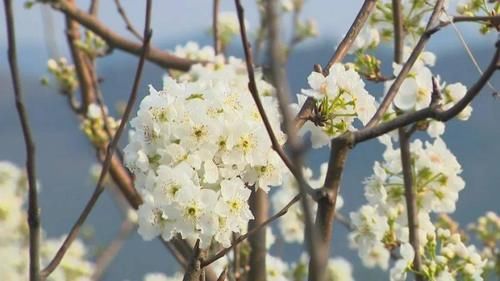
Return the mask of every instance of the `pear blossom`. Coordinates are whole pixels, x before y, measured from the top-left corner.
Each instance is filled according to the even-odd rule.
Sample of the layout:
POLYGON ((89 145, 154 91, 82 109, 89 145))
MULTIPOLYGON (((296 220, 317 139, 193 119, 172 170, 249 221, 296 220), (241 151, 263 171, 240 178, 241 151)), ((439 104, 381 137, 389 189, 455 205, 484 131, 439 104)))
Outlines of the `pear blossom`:
POLYGON ((305 96, 313 97, 316 101, 316 105, 318 108, 318 120, 314 122, 315 128, 309 126, 303 127, 304 132, 310 130, 312 135, 311 140, 314 148, 318 148, 329 143, 330 139, 354 128, 353 123, 357 118, 361 123, 366 124, 373 115, 376 109, 376 103, 374 97, 369 94, 365 89, 365 85, 356 71, 352 68, 336 62, 331 68, 326 78, 322 73, 312 72, 308 78, 308 82, 311 89, 302 89, 302 94, 298 95, 299 105, 292 106, 296 111, 305 100, 305 96))
MULTIPOLYGON (((271 186, 280 186, 286 167, 273 149, 259 112, 248 90, 246 69, 243 61, 236 58, 229 58, 226 63, 215 58, 212 63, 193 65, 187 73, 165 77, 162 91, 149 86, 149 94, 141 102, 136 116, 130 122, 131 126, 130 141, 124 150, 126 165, 134 175, 137 188, 145 199, 138 212, 139 233, 146 241, 161 235, 167 241, 177 234, 193 242, 200 238, 201 248, 208 248, 213 242, 228 247, 231 242, 232 233, 244 233, 249 220, 254 219, 247 202, 252 190, 259 188, 267 192, 271 186)), ((262 74, 256 72, 256 78, 261 100, 280 143, 284 143, 287 137, 280 129, 281 121, 273 87, 262 79, 262 74)), ((205 49, 189 43, 185 48, 176 50, 197 53, 205 49)))

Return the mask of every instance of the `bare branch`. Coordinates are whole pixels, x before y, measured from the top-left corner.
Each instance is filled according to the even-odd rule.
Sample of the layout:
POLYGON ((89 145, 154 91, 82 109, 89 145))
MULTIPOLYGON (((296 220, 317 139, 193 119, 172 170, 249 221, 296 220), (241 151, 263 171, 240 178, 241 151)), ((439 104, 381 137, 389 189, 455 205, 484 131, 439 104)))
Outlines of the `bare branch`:
POLYGON ((29 237, 29 281, 40 281, 40 276, 40 217, 38 203, 36 180, 35 145, 32 135, 27 112, 24 105, 24 100, 21 85, 17 60, 16 41, 15 34, 14 17, 11 0, 4 0, 8 46, 8 57, 15 98, 16 107, 21 125, 25 143, 26 155, 26 166, 29 186, 28 193, 28 215, 29 237))
MULTIPOLYGON (((248 280, 259 281, 266 281, 266 258, 267 254, 266 243, 266 228, 262 228, 254 233, 255 234, 248 238, 251 249, 249 260, 250 269, 248 275, 248 280)), ((266 192, 259 188, 253 189, 249 202, 250 208, 255 218, 249 222, 248 229, 252 229, 266 221, 268 217, 269 201, 266 192)), ((235 261, 238 257, 234 257, 235 261)), ((238 268, 234 269, 238 271, 238 268)))
POLYGON ((365 0, 347 34, 343 39, 337 48, 336 51, 323 69, 323 74, 328 75, 330 68, 336 63, 341 61, 346 55, 359 33, 363 27, 369 16, 374 9, 376 5, 376 0, 365 0))
POLYGON ((132 33, 137 39, 142 41, 144 39, 143 38, 134 26, 128 17, 126 13, 126 12, 121 4, 120 0, 114 0, 115 2, 116 7, 126 26, 126 29, 132 33))
POLYGON ((108 147, 100 176, 93 194, 79 217, 73 226, 69 234, 49 264, 42 272, 43 279, 46 279, 55 269, 61 261, 71 244, 78 235, 80 229, 93 208, 99 197, 104 190, 103 181, 111 164, 111 160, 121 135, 130 115, 135 102, 145 60, 146 54, 147 54, 152 33, 150 29, 151 13, 152 0, 148 0, 147 3, 143 46, 130 96, 120 124, 113 138, 108 147))
POLYGON ((439 30, 434 27, 439 26, 439 17, 442 12, 444 0, 437 0, 434 9, 428 22, 425 31, 420 38, 418 42, 414 48, 410 56, 406 62, 403 66, 400 72, 391 86, 388 91, 384 99, 374 115, 365 127, 372 127, 376 125, 380 120, 387 110, 391 104, 404 80, 418 58, 418 57, 423 50, 426 44, 429 40, 432 34, 439 30))
POLYGON ((213 41, 214 48, 215 52, 216 55, 220 53, 222 48, 221 44, 219 31, 218 28, 218 20, 219 12, 220 0, 213 0, 213 15, 212 19, 213 19, 212 23, 213 41))
MULTIPOLYGON (((75 7, 68 5, 66 1, 58 1, 53 7, 75 20, 105 40, 110 47, 113 47, 138 56, 142 53, 142 44, 126 39, 113 31, 96 18, 81 10, 75 7)), ((177 57, 169 53, 153 47, 151 47, 146 55, 146 59, 162 67, 187 71, 193 63, 197 62, 177 57)))
POLYGON ((414 179, 410 147, 410 135, 405 131, 404 127, 398 129, 400 146, 401 159, 404 183, 406 207, 407 207, 407 214, 409 233, 409 241, 413 248, 415 254, 413 264, 413 268, 415 272, 415 281, 421 281, 425 280, 421 274, 421 257, 419 249, 420 245, 418 231, 419 226, 418 223, 418 211, 416 199, 416 190, 413 185, 414 179))

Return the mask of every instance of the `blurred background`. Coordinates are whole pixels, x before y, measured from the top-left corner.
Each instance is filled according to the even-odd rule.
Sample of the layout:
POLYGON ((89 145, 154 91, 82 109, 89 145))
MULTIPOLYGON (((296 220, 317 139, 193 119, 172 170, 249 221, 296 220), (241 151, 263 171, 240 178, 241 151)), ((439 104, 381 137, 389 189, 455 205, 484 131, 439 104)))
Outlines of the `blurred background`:
MULTIPOLYGON (((38 178, 41 184, 40 200, 42 225, 48 236, 57 237, 68 232, 93 191, 94 185, 89 175, 89 169, 95 161, 95 152, 79 128, 78 121, 67 105, 65 98, 59 95, 55 86, 41 86, 40 79, 48 74, 46 61, 53 56, 69 57, 64 34, 64 22, 61 14, 41 5, 28 9, 23 8, 23 1, 15 1, 15 14, 20 71, 30 120, 36 143, 38 178), (47 38, 54 38, 56 45, 48 49, 47 38)), ((488 210, 499 212, 500 178, 499 166, 500 152, 500 99, 493 97, 491 89, 485 88, 480 96, 474 100, 472 118, 467 122, 449 121, 444 138, 462 165, 466 188, 461 192, 457 210, 452 216, 464 226, 488 210)), ((289 81, 294 95, 307 85, 307 77, 315 63, 325 64, 341 38, 347 31, 363 1, 328 1, 308 0, 301 17, 317 20, 320 35, 299 45, 292 54, 288 66, 289 81)), ((154 2, 152 24, 154 32, 152 44, 159 48, 172 50, 176 45, 192 40, 204 45, 211 44, 211 1, 187 0, 181 1, 163 0, 154 2)), ((142 280, 142 276, 149 272, 174 273, 180 267, 158 241, 146 242, 134 231, 109 270, 104 280, 142 280)), ((24 144, 15 108, 7 60, 7 48, 4 11, 0 6, 0 160, 9 160, 23 167, 25 157, 24 144)), ((433 36, 427 49, 437 54, 437 62, 433 72, 449 83, 461 82, 469 87, 480 76, 451 26, 433 36)), ((371 174, 373 162, 381 159, 382 146, 375 141, 358 145, 348 159, 341 192, 345 202, 341 213, 348 214, 364 203, 362 180, 371 174)), ((109 107, 128 98, 138 58, 115 49, 113 54, 97 61, 98 71, 103 80, 102 86, 104 98, 109 107)), ((108 194, 104 194, 86 223, 93 234, 89 242, 91 253, 111 240, 119 230, 121 214, 108 194)), ((387 280, 387 273, 362 267, 356 252, 349 249, 345 227, 335 224, 332 255, 344 257, 353 262, 356 280, 366 280, 368 273, 371 280, 387 280)), ((460 24, 459 28, 483 70, 493 54, 497 34, 480 35, 475 24, 460 24)), ((115 8, 114 1, 101 1, 100 19, 115 31, 132 39, 115 8)), ((145 69, 139 94, 141 99, 146 94, 148 83, 161 88, 164 70, 148 63, 145 69)), ((271 253, 291 262, 299 256, 303 249, 298 245, 284 244, 277 235, 277 242, 271 253)), ((142 31, 144 12, 143 1, 123 0, 122 3, 133 23, 142 31)), ((308 162, 317 174, 320 164, 328 160, 326 150, 311 151, 308 162)), ((243 1, 251 30, 258 25, 258 16, 254 1, 243 1)), ((238 37, 229 49, 229 53, 241 57, 241 45, 238 37)), ((378 99, 382 94, 382 86, 368 83, 369 92, 378 99)), ((221 0, 222 11, 234 11, 234 1, 221 0)), ((381 51, 381 58, 390 61, 392 54, 391 45, 381 51)), ((292 19, 285 17, 282 24, 285 34, 290 28, 292 19)), ((77 1, 81 9, 87 9, 90 1, 77 1)), ((490 81, 495 87, 500 87, 498 74, 490 81)), ((385 63, 384 73, 390 73, 390 64, 385 63)), ((451 1, 450 14, 454 14, 455 1, 451 1)))

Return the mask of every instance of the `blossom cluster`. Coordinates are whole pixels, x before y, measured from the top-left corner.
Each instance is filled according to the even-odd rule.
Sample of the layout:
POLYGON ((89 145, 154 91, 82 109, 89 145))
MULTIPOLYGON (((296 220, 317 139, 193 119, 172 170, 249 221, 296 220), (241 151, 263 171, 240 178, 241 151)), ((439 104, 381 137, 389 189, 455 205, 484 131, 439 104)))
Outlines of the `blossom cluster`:
MULTIPOLYGON (((27 180, 23 172, 10 162, 0 161, 0 261, 0 280, 28 280, 29 266, 28 254, 29 250, 27 216, 24 206, 26 202, 27 184, 27 180)), ((59 265, 47 280, 52 281, 82 281, 91 280, 91 276, 94 270, 94 265, 86 259, 86 249, 82 241, 77 239, 73 242, 59 265)), ((41 265, 45 266, 55 254, 58 249, 64 240, 64 236, 58 239, 48 239, 42 236, 40 243, 40 251, 41 265)))
MULTIPOLYGON (((252 188, 260 188, 267 191, 270 186, 280 185, 284 168, 280 158, 273 150, 261 118, 247 87, 248 80, 243 61, 230 57, 226 64, 194 65, 188 73, 175 80, 170 77, 165 77, 163 90, 158 91, 150 86, 150 94, 143 99, 136 117, 131 122, 132 130, 129 143, 125 149, 125 160, 128 167, 134 174, 136 185, 145 199, 139 210, 139 232, 144 239, 151 239, 159 235, 168 240, 178 234, 183 238, 193 241, 199 238, 204 248, 210 245, 213 240, 228 247, 233 232, 242 233, 253 216, 249 209, 248 200, 252 188)), ((285 142, 285 136, 280 130, 280 117, 272 87, 258 75, 258 86, 262 102, 281 143, 285 142)))
POLYGON ((499 257, 500 249, 500 216, 492 211, 488 211, 484 216, 479 217, 475 223, 470 225, 468 228, 474 232, 478 240, 482 243, 483 247, 481 251, 481 255, 487 262, 484 269, 487 276, 488 274, 500 276, 500 255, 499 257))
MULTIPOLYGON (((421 242, 419 253, 422 258, 422 274, 430 280, 453 280, 459 276, 476 279, 470 280, 479 280, 484 268, 485 262, 474 246, 465 246, 458 233, 451 234, 448 229, 437 227, 431 222, 431 213, 449 213, 454 212, 459 193, 466 185, 460 175, 461 167, 454 155, 450 152, 442 139, 436 138, 432 143, 415 140, 410 146, 414 188, 416 192, 418 230, 417 234, 421 242)), ((376 265, 384 269, 389 267, 390 252, 400 246, 401 258, 395 263, 391 270, 391 280, 405 280, 407 271, 412 270, 411 266, 415 254, 412 247, 409 243, 409 232, 400 151, 394 148, 389 138, 384 138, 386 149, 383 155, 384 162, 375 162, 373 169, 375 173, 365 181, 365 197, 369 203, 350 215, 354 229, 349 236, 352 247, 357 248, 360 256, 366 266, 371 267, 376 265)))
POLYGON ((312 144, 313 148, 318 148, 330 143, 331 139, 349 130, 354 130, 354 121, 359 120, 365 125, 373 115, 376 109, 376 103, 374 98, 366 91, 364 82, 355 70, 347 65, 336 63, 331 68, 328 75, 324 76, 322 73, 312 72, 308 78, 310 89, 303 89, 301 94, 296 95, 299 102, 291 107, 296 111, 302 107, 307 97, 315 98, 317 110, 315 114, 313 122, 307 122, 301 131, 303 133, 310 131, 312 144))
POLYGON ((113 136, 119 126, 119 122, 112 117, 107 114, 107 108, 100 109, 102 108, 95 103, 91 103, 88 107, 86 117, 81 124, 81 129, 90 141, 95 145, 101 147, 106 144, 110 140, 110 136, 113 136))

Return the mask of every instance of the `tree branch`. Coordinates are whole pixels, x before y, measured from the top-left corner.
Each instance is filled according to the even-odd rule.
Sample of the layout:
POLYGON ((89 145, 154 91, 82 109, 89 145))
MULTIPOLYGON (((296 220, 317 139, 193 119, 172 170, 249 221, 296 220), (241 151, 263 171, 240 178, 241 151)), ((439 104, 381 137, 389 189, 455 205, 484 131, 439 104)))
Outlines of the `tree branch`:
POLYGON ((404 33, 402 13, 402 9, 401 0, 392 0, 393 15, 394 33, 394 61, 399 64, 402 63, 403 57, 404 33))
MULTIPOLYGON (((89 58, 81 51, 77 45, 77 43, 80 39, 79 24, 68 16, 65 17, 66 31, 66 35, 68 44, 75 68, 75 69, 79 83, 81 96, 81 106, 76 110, 85 116, 88 106, 96 100, 96 94, 94 90, 92 81, 93 71, 86 62, 89 58)), ((75 0, 70 0, 64 3, 71 7, 75 7, 75 0)))
POLYGON ((152 33, 150 29, 151 13, 152 0, 148 0, 147 3, 143 46, 130 96, 120 124, 113 138, 108 147, 100 176, 93 194, 79 217, 73 226, 69 234, 47 267, 43 270, 41 276, 45 279, 52 273, 61 261, 71 244, 78 235, 80 229, 93 208, 104 188, 102 184, 111 163, 112 158, 120 137, 129 118, 137 96, 137 92, 142 74, 142 72, 152 33))
POLYGON ((398 129, 400 146, 402 168, 403 174, 407 214, 409 233, 409 241, 413 248, 415 254, 413 264, 413 268, 415 272, 415 281, 422 281, 424 280, 421 274, 421 258, 419 250, 420 246, 418 231, 419 226, 418 223, 418 212, 416 198, 416 191, 413 185, 414 179, 410 147, 410 139, 411 135, 407 133, 403 127, 398 129))
MULTIPOLYGON (((127 39, 114 32, 93 16, 75 7, 68 5, 66 1, 59 1, 51 6, 54 8, 62 12, 104 39, 110 47, 113 47, 138 56, 142 54, 142 44, 127 39)), ((197 62, 177 57, 169 53, 153 47, 150 48, 146 55, 146 59, 162 67, 187 71, 193 63, 197 62)))
MULTIPOLYGON (((318 200, 318 206, 315 223, 316 227, 319 231, 319 236, 320 246, 323 251, 329 255, 336 208, 336 203, 340 188, 341 180, 347 156, 351 146, 352 141, 348 138, 334 138, 331 143, 331 151, 329 163, 323 190, 325 195, 318 200)), ((311 272, 309 276, 309 281, 321 280, 321 272, 325 271, 327 261, 327 257, 321 260, 319 273, 311 272)), ((310 269, 312 265, 310 262, 310 269)))
POLYGON ((200 242, 199 238, 196 242, 193 250, 193 254, 190 261, 183 278, 183 281, 198 281, 200 280, 201 272, 203 267, 201 265, 201 251, 199 247, 200 242))
POLYGON ((16 107, 21 125, 25 143, 26 155, 26 166, 29 186, 28 193, 28 215, 29 237, 29 281, 40 281, 40 220, 38 202, 36 180, 35 145, 32 135, 27 112, 24 105, 24 101, 18 67, 17 58, 14 18, 11 0, 4 0, 8 46, 8 57, 15 98, 16 107))
POLYGON ((345 57, 356 38, 363 27, 369 16, 374 9, 376 5, 376 0, 365 0, 347 34, 343 39, 337 48, 336 51, 323 69, 325 76, 329 74, 329 69, 336 63, 341 61, 345 57))
MULTIPOLYGON (((250 269, 248 275, 248 280, 259 281, 266 281, 266 257, 267 253, 266 244, 266 228, 260 228, 255 234, 248 238, 251 250, 249 260, 250 269)), ((268 217, 269 201, 266 192, 259 188, 252 191, 249 202, 250 208, 255 218, 249 222, 248 229, 252 229, 266 221, 268 217)), ((238 259, 235 255, 234 260, 238 259)), ((238 271, 238 268, 234 269, 238 271)))
POLYGON ((407 61, 403 66, 400 72, 391 86, 388 91, 384 99, 374 115, 365 127, 372 127, 376 125, 380 120, 383 116, 391 104, 404 80, 406 79, 407 75, 413 66, 421 52, 423 51, 426 44, 429 40, 432 34, 438 31, 434 27, 439 25, 439 17, 441 14, 444 2, 444 0, 437 0, 434 9, 428 22, 425 31, 420 38, 407 61))
POLYGON ((213 42, 215 53, 216 55, 220 53, 222 48, 218 29, 218 20, 219 12, 220 0, 213 0, 213 9, 212 26, 213 38, 213 42))

